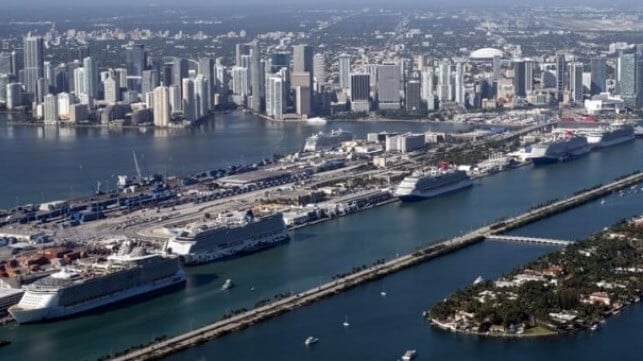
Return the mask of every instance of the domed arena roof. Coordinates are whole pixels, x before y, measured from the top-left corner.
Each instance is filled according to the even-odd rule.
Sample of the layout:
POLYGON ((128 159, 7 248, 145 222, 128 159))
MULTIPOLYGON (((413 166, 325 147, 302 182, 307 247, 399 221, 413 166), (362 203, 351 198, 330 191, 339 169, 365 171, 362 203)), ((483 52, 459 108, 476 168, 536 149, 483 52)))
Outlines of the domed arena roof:
POLYGON ((500 56, 501 58, 504 54, 505 53, 501 50, 493 48, 483 48, 472 51, 470 54, 470 59, 491 59, 495 57, 496 56, 500 56))

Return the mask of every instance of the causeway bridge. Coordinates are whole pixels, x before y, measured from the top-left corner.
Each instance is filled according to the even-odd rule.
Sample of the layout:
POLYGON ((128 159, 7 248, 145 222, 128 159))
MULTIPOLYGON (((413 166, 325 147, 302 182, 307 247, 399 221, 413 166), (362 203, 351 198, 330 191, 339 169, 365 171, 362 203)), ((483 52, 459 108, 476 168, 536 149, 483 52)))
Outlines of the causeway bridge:
POLYGON ((509 241, 529 243, 534 243, 550 245, 561 246, 566 246, 571 244, 575 242, 565 240, 553 239, 533 237, 515 236, 511 235, 504 235, 490 234, 484 237, 489 240, 505 241, 509 241))

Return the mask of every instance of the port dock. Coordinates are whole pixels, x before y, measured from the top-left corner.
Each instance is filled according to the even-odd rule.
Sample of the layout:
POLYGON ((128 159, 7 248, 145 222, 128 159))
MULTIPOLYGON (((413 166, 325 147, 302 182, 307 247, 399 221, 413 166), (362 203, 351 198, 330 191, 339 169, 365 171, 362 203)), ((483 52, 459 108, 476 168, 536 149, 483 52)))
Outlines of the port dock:
POLYGON ((544 219, 594 200, 612 192, 643 182, 643 172, 639 171, 605 185, 580 192, 572 196, 530 210, 522 214, 504 219, 471 231, 465 234, 442 242, 434 243, 414 252, 371 267, 297 294, 292 295, 271 303, 239 314, 231 317, 144 347, 113 358, 116 361, 149 360, 158 360, 171 354, 246 328, 254 324, 353 288, 363 283, 377 279, 412 266, 450 253, 519 227, 544 219))

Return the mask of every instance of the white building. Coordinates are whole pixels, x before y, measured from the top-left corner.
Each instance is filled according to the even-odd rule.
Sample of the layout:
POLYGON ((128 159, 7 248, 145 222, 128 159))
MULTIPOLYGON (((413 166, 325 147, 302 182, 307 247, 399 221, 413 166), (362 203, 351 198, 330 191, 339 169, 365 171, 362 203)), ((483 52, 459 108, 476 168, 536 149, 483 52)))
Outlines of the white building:
POLYGON ((194 82, 189 78, 184 78, 182 81, 182 106, 183 116, 185 120, 192 121, 196 120, 196 112, 195 89, 194 82))
POLYGON ((58 101, 56 96, 52 94, 47 94, 44 98, 44 120, 45 124, 55 124, 58 120, 58 101))
POLYGON ((154 122, 154 126, 159 127, 168 127, 171 118, 169 90, 168 87, 160 86, 155 88, 153 92, 153 101, 154 105, 153 112, 154 122))
POLYGON ((425 140, 425 135, 422 133, 406 133, 398 135, 387 136, 385 143, 386 151, 389 152, 396 152, 405 153, 414 151, 422 148, 426 145, 425 140))
POLYGON ((64 92, 57 94, 58 110, 58 115, 60 119, 69 119, 70 111, 70 106, 72 103, 70 94, 65 92, 64 92))
POLYGON ((434 90, 434 69, 431 67, 425 67, 422 73, 421 81, 422 91, 422 101, 426 103, 429 111, 435 110, 434 90))

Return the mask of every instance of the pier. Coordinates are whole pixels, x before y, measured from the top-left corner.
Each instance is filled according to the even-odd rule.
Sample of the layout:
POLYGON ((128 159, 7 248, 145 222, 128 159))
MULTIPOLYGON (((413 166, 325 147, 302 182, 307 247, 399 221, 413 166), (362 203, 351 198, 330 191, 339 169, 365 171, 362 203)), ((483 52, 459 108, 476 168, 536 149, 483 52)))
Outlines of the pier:
MULTIPOLYGON (((536 221, 544 219, 599 198, 609 193, 643 182, 643 172, 639 171, 605 185, 581 192, 569 197, 530 210, 522 214, 484 226, 457 237, 425 247, 414 252, 371 267, 322 285, 239 314, 229 318, 206 325, 202 327, 127 353, 112 359, 119 361, 148 360, 157 360, 180 351, 246 328, 252 325, 306 305, 348 290, 362 284, 411 267, 415 265, 483 241, 488 238, 493 238, 500 234, 536 221)), ((509 238, 516 240, 515 236, 499 236, 509 238)), ((561 240, 548 240, 561 242, 561 240)))
POLYGON ((553 239, 533 237, 528 237, 508 235, 503 235, 491 234, 484 237, 489 240, 506 241, 520 242, 529 243, 536 243, 549 245, 562 246, 566 246, 575 242, 565 240, 553 239))

